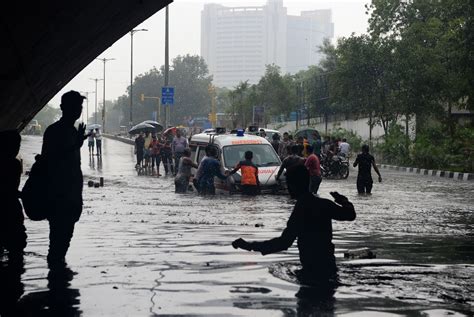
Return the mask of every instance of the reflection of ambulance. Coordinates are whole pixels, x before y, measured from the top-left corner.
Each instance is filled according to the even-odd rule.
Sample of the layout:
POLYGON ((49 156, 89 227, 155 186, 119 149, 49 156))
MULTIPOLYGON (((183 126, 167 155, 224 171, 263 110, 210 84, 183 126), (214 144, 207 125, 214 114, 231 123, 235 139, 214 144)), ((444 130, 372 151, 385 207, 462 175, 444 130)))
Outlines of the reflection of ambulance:
MULTIPOLYGON (((253 151, 253 162, 258 168, 261 193, 275 193, 283 189, 283 185, 276 181, 276 176, 281 164, 281 160, 269 142, 264 138, 258 136, 241 133, 234 134, 202 133, 192 136, 190 143, 190 147, 192 154, 192 161, 198 164, 205 155, 205 146, 211 145, 216 147, 222 171, 233 169, 239 161, 243 160, 245 151, 253 151)), ((231 193, 240 191, 240 180, 241 176, 240 171, 223 181, 215 177, 215 186, 217 191, 222 191, 231 193)))

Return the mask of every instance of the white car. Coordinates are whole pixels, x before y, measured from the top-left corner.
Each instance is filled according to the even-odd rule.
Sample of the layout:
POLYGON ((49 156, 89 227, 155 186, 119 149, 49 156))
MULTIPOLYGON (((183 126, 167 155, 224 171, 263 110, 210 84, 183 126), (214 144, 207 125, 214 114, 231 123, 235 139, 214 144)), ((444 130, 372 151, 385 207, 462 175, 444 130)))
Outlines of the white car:
MULTIPOLYGON (((275 193, 282 190, 286 187, 275 179, 281 164, 281 160, 268 140, 258 136, 246 134, 229 134, 201 133, 192 136, 190 143, 191 155, 192 161, 198 164, 205 155, 205 150, 206 146, 211 145, 215 146, 218 151, 218 158, 221 164, 221 172, 233 169, 239 161, 244 160, 244 153, 247 151, 253 151, 253 162, 258 168, 261 193, 275 193)), ((226 192, 231 193, 236 192, 240 192, 240 170, 231 177, 226 180, 215 178, 215 183, 216 191, 226 192)))
POLYGON ((271 142, 274 134, 278 134, 280 140, 282 137, 281 133, 277 130, 263 128, 259 128, 255 131, 251 132, 246 132, 247 134, 256 135, 260 135, 260 130, 264 130, 264 131, 266 135, 266 139, 271 142))

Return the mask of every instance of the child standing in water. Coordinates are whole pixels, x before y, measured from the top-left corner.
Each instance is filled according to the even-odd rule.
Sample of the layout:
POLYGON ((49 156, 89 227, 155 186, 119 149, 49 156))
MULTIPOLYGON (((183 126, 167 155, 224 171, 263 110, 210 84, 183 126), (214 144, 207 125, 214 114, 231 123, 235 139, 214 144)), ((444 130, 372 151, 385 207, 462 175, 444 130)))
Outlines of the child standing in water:
POLYGON ((19 152, 21 140, 20 134, 14 130, 0 132, 0 138, 5 146, 0 153, 0 164, 1 168, 0 177, 1 181, 0 186, 2 210, 0 213, 0 254, 6 249, 9 253, 9 258, 21 257, 26 246, 26 229, 23 223, 24 219, 21 205, 19 201, 19 193, 18 188, 20 181, 21 173, 22 169, 20 161, 16 157, 19 152))

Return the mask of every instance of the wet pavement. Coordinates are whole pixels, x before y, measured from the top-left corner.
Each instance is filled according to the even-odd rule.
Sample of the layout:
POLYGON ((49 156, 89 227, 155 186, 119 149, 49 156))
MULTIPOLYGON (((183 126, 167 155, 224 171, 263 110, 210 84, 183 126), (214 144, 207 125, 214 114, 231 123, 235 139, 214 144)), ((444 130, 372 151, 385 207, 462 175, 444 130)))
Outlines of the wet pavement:
MULTIPOLYGON (((1 288, 18 290, 19 308, 25 315, 50 315, 121 316, 320 316, 473 316, 473 292, 474 254, 473 239, 474 183, 466 182, 382 170, 383 183, 374 185, 374 194, 368 198, 356 196, 354 169, 347 180, 322 180, 320 195, 330 199, 329 191, 336 190, 350 198, 357 210, 357 219, 351 223, 334 223, 334 237, 341 285, 333 291, 323 291, 297 284, 294 274, 299 264, 296 244, 287 251, 267 256, 234 249, 229 244, 238 237, 254 240, 268 239, 279 235, 292 210, 292 202, 285 196, 269 196, 248 197, 220 195, 212 198, 202 198, 194 194, 176 195, 172 178, 143 176, 136 175, 132 146, 108 139, 103 141, 104 158, 99 163, 96 156, 90 159, 84 146, 82 162, 85 182, 103 177, 106 185, 102 188, 84 187, 84 210, 67 257, 70 268, 77 273, 59 286, 48 279, 46 260, 48 240, 48 222, 26 221, 29 239, 26 251, 24 271, 13 272, 1 288), (367 247, 376 253, 376 260, 347 260, 342 257, 345 250, 367 247)), ((24 136, 21 153, 26 165, 31 164, 35 153, 40 151, 41 137, 24 136)))

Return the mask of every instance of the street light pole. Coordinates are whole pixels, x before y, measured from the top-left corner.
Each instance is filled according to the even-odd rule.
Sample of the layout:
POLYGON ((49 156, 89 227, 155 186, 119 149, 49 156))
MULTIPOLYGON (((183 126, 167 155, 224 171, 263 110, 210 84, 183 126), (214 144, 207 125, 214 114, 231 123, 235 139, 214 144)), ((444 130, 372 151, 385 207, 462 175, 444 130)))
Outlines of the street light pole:
POLYGON ((106 73, 105 75, 106 67, 106 62, 108 61, 115 60, 115 58, 97 58, 97 60, 99 60, 103 62, 103 99, 102 118, 102 131, 105 132, 106 132, 105 126, 106 122, 106 118, 105 117, 106 113, 105 108, 106 108, 105 103, 105 98, 106 78, 106 73))
MULTIPOLYGON (((165 64, 164 83, 165 87, 168 87, 169 83, 169 8, 170 7, 166 6, 165 15, 165 64)), ((170 123, 170 105, 165 105, 165 123, 166 127, 168 127, 170 123)))
MULTIPOLYGON (((86 118, 85 123, 88 124, 89 118, 89 94, 95 93, 92 91, 82 91, 81 93, 85 94, 86 96, 86 118)), ((83 113, 84 115, 84 112, 83 113)), ((84 123, 84 120, 83 121, 84 123)))
POLYGON ((131 128, 133 125, 133 116, 132 112, 133 104, 133 37, 134 33, 142 31, 149 31, 146 29, 133 29, 130 31, 131 39, 131 55, 130 74, 130 97, 129 95, 130 101, 130 117, 129 124, 131 128))
POLYGON ((97 124, 97 85, 98 81, 104 80, 102 79, 95 78, 91 78, 89 79, 95 81, 95 106, 94 119, 94 123, 97 124))

